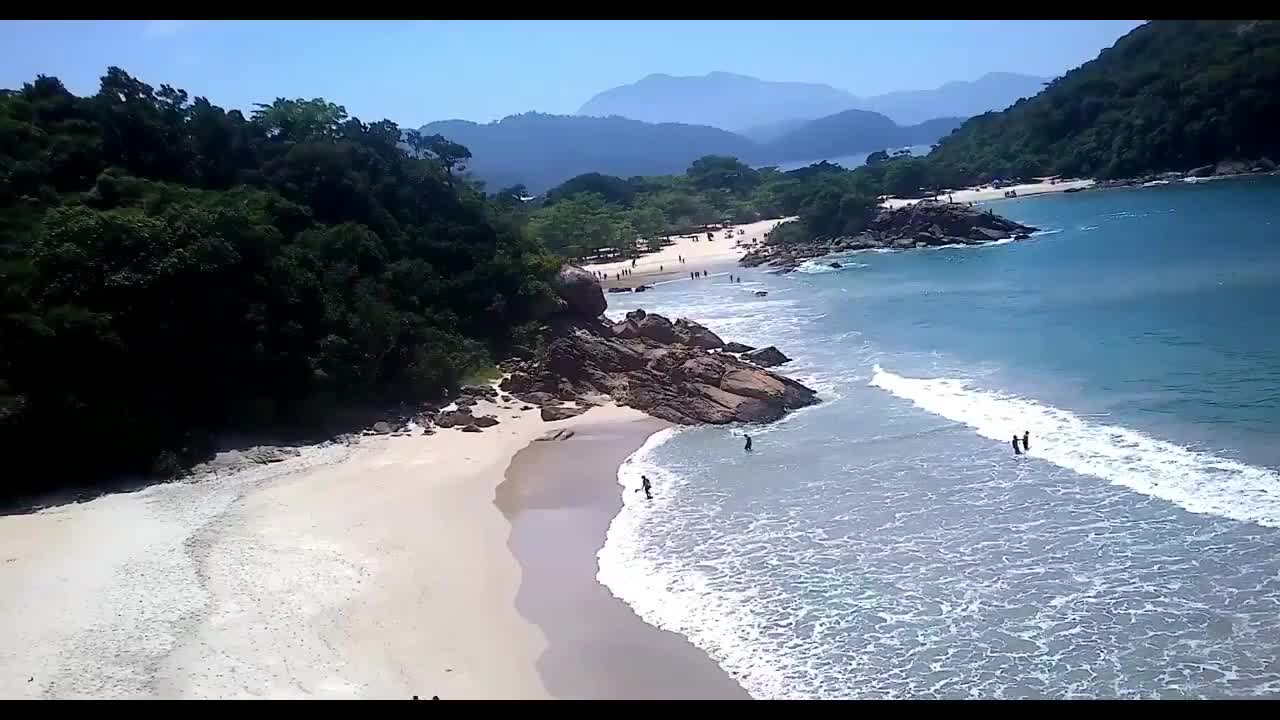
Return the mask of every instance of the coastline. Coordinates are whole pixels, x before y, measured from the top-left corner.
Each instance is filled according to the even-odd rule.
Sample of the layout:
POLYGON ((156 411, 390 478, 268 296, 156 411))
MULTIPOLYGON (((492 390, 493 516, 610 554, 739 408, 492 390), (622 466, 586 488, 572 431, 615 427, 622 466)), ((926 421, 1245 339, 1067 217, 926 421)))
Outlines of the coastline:
MULTIPOLYGON (((940 201, 949 198, 956 203, 978 203, 1006 199, 1004 192, 1015 191, 1017 198, 1090 189, 1098 183, 1092 179, 1068 179, 1051 184, 1047 182, 1024 183, 997 188, 987 187, 969 188, 941 194, 940 201)), ((911 205, 930 198, 903 199, 895 198, 888 198, 880 206, 892 209, 911 205)))
POLYGON ((747 692, 706 654, 681 635, 649 625, 597 580, 597 551, 603 546, 609 525, 623 507, 616 480, 617 468, 653 434, 671 425, 663 421, 649 418, 632 421, 582 424, 567 442, 536 442, 516 454, 494 500, 511 524, 509 545, 523 572, 515 608, 543 632, 547 646, 537 661, 538 672, 549 694, 558 699, 751 699, 747 692))
POLYGON ((733 238, 723 238, 724 230, 715 231, 715 241, 707 241, 705 235, 696 241, 690 237, 672 236, 666 238, 672 243, 636 259, 636 264, 633 269, 629 260, 581 265, 586 271, 606 273, 607 278, 601 281, 603 288, 620 287, 630 288, 643 284, 672 280, 687 279, 690 272, 732 266, 777 225, 795 218, 788 217, 765 220, 733 227, 733 238), (613 278, 621 269, 631 269, 631 274, 618 279, 613 278), (684 257, 686 262, 681 264, 678 257, 684 257), (736 233, 741 230, 745 233, 739 237, 736 233))
POLYGON ((521 570, 507 545, 512 528, 494 504, 494 494, 514 456, 548 430, 647 419, 636 410, 607 405, 567 420, 544 423, 537 413, 481 402, 475 410, 498 415, 502 423, 477 434, 442 429, 433 435, 369 436, 352 447, 331 443, 305 448, 299 457, 214 478, 160 485, 0 519, 0 696, 11 698, 401 698, 549 698, 535 665, 547 646, 541 631, 515 610, 521 570))

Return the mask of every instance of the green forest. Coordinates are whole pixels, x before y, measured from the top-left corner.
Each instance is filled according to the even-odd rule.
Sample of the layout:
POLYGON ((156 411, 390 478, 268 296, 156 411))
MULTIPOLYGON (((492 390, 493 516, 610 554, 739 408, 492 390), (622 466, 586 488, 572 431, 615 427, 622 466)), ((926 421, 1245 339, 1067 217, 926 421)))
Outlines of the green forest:
POLYGON ((997 178, 1022 178, 1052 174, 1109 179, 1131 177, 1163 171, 1183 171, 1224 160, 1253 161, 1280 153, 1280 134, 1272 123, 1280 112, 1280 21, 1155 20, 1134 29, 1094 59, 1054 80, 1044 91, 1003 111, 973 117, 941 142, 928 157, 928 182, 946 187, 958 187, 997 178))
POLYGON ((817 231, 838 234, 855 228, 873 204, 848 170, 825 164, 790 173, 752 169, 728 157, 702 157, 683 176, 623 179, 580 175, 532 204, 518 186, 487 196, 463 171, 470 150, 445 138, 402 130, 390 121, 364 123, 327 100, 277 99, 244 115, 165 85, 156 88, 111 67, 93 96, 77 97, 55 78, 42 76, 18 90, 0 91, 0 449, 13 467, 39 467, 40 473, 10 473, 0 494, 88 483, 115 473, 170 475, 205 456, 216 433, 323 427, 373 408, 439 400, 472 372, 487 370, 511 352, 538 348, 541 328, 530 313, 550 292, 549 280, 564 259, 707 222, 800 213, 817 231), (58 451, 72 437, 78 452, 58 451))
MULTIPOLYGON (((771 167, 754 169, 731 157, 709 156, 696 160, 683 175, 623 178, 591 173, 572 178, 524 208, 529 234, 557 254, 572 258, 590 257, 604 247, 634 252, 634 240, 684 234, 709 223, 746 223, 767 218, 798 216, 802 223, 789 228, 789 237, 815 236, 828 237, 857 234, 871 218, 880 195, 919 196, 927 178, 926 160, 905 153, 894 156, 879 152, 872 154, 867 165, 851 170, 825 162, 785 173, 771 167)), ((518 186, 498 191, 498 199, 522 197, 526 189, 518 186)))
POLYGON ((55 78, 42 77, 0 97, 0 450, 11 467, 39 467, 40 473, 8 473, 7 490, 27 476, 45 488, 117 471, 171 474, 204 452, 211 432, 318 423, 336 410, 404 400, 436 399, 469 371, 486 365, 532 330, 525 313, 545 293, 558 261, 524 233, 515 217, 455 176, 467 150, 442 138, 406 134, 389 121, 366 124, 327 100, 274 100, 245 116, 168 86, 154 88, 112 67, 94 96, 77 98, 55 78), (77 452, 58 451, 72 437, 77 452))

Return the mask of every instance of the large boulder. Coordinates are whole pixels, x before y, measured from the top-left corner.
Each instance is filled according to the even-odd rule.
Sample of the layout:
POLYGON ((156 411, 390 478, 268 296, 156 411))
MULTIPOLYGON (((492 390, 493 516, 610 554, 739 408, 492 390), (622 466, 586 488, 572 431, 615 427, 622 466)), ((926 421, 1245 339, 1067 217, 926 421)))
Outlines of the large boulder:
POLYGON ((637 323, 629 319, 621 322, 611 325, 611 332, 614 337, 622 339, 633 339, 641 336, 637 323))
POLYGON ((540 412, 542 420, 547 421, 555 421, 568 419, 584 413, 588 408, 582 407, 552 406, 543 406, 540 412))
POLYGON ((478 427, 483 428, 491 427, 499 424, 499 420, 495 416, 487 415, 482 415, 474 418, 473 424, 478 427))
POLYGON ((771 345, 760 349, 747 352, 742 355, 742 358, 751 362, 761 367, 772 367, 783 364, 791 360, 775 347, 771 345))
POLYGON ((607 303, 599 281, 592 273, 576 266, 566 265, 561 268, 553 282, 553 286, 558 296, 566 302, 568 311, 588 319, 598 318, 607 309, 607 303))
POLYGON ((722 348, 726 345, 723 340, 713 332, 700 324, 686 318, 679 318, 674 325, 674 329, 681 343, 690 346, 709 350, 722 348))
POLYGON ((679 338, 672 323, 663 316, 651 313, 646 315, 636 323, 638 332, 640 336, 661 344, 666 345, 677 342, 679 338))
POLYGON ((752 346, 737 342, 730 342, 725 344, 723 349, 725 352, 742 354, 756 349, 752 346))
POLYGON ((779 404, 783 402, 786 388, 782 382, 774 375, 765 371, 745 369, 730 370, 721 378, 719 386, 721 390, 733 394, 779 404))
POLYGON ((442 413, 437 416, 435 423, 438 427, 445 428, 449 428, 465 426, 473 423, 475 419, 472 415, 471 411, 467 406, 456 410, 442 413))

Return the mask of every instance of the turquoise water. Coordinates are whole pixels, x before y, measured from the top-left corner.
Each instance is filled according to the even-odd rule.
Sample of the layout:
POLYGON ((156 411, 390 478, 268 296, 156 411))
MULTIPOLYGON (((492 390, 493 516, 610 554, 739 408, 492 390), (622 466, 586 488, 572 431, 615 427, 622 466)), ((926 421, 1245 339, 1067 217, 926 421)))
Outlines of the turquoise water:
POLYGON ((1280 340, 1274 310, 1280 284, 1280 181, 1269 178, 1039 197, 993 203, 995 211, 1044 229, 1029 241, 977 247, 848 255, 839 271, 814 263, 787 277, 746 271, 741 285, 719 279, 665 284, 642 296, 610 296, 612 315, 636 308, 699 319, 727 339, 777 345, 795 360, 783 369, 820 390, 826 402, 752 432, 755 452, 743 453, 740 428, 695 428, 660 432, 619 471, 619 482, 635 486, 642 472, 655 482, 653 503, 628 492, 601 556, 600 580, 651 623, 686 634, 758 697, 1239 697, 1280 694, 1280 340), (1028 429, 1031 453, 1014 459, 1008 439, 1028 429))

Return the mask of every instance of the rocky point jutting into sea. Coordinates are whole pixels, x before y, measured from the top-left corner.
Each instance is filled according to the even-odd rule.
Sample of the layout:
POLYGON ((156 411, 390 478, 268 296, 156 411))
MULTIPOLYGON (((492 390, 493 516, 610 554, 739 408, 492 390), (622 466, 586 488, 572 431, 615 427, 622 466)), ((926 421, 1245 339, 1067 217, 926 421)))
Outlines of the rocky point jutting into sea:
POLYGON ((967 205, 932 201, 923 201, 901 208, 881 210, 861 234, 831 238, 818 238, 782 243, 776 229, 767 236, 764 244, 743 256, 741 266, 752 267, 766 264, 790 271, 807 260, 839 252, 873 249, 905 249, 957 245, 975 245, 1010 239, 1025 239, 1038 229, 1009 220, 990 211, 979 211, 967 205))
POLYGON ((607 305, 598 280, 590 273, 577 267, 564 267, 555 282, 560 302, 545 315, 551 331, 545 351, 533 359, 508 361, 503 367, 511 373, 499 387, 525 402, 541 405, 544 419, 557 419, 575 414, 609 399, 673 423, 684 424, 772 421, 789 411, 818 402, 814 390, 762 367, 787 361, 777 348, 756 349, 724 341, 713 332, 691 320, 681 318, 673 322, 660 315, 635 310, 616 323, 603 315, 607 305), (562 407, 562 401, 578 401, 579 407, 562 407))

